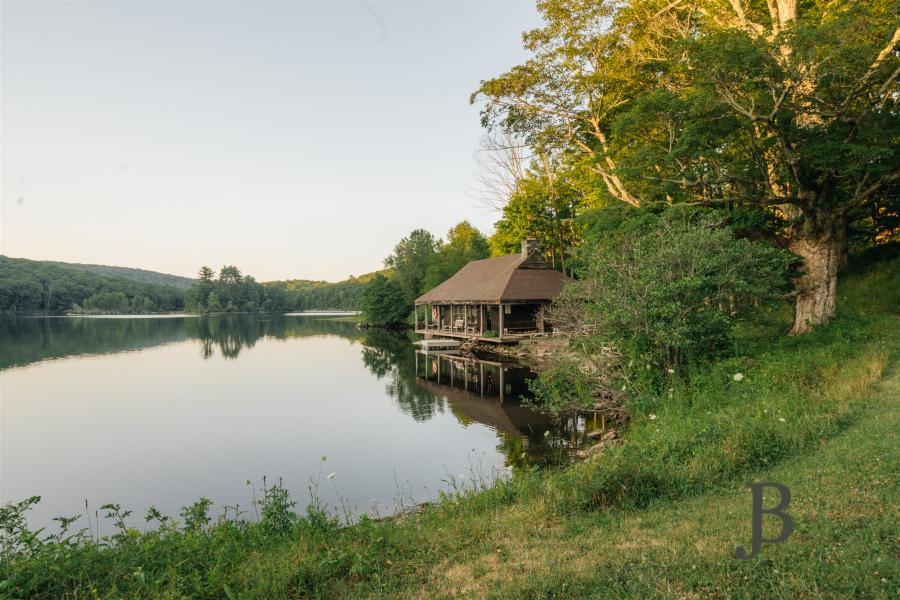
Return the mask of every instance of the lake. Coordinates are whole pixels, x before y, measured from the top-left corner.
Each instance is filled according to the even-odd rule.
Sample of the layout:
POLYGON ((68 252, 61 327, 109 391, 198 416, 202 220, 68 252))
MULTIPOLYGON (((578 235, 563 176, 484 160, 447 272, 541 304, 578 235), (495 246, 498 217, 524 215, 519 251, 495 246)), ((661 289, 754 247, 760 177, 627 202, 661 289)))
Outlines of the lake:
MULTIPOLYGON (((504 476, 512 469, 555 460, 570 434, 520 403, 532 374, 527 368, 495 361, 417 353, 410 336, 381 330, 359 331, 353 323, 325 315, 234 315, 203 317, 177 316, 142 318, 61 317, 0 319, 0 502, 17 501, 36 494, 43 498, 29 517, 32 525, 52 527, 54 516, 85 514, 85 499, 92 519, 98 506, 112 501, 133 512, 128 525, 140 528, 149 506, 171 516, 203 495, 214 502, 213 513, 220 514, 225 506, 238 506, 252 516, 253 491, 281 478, 301 509, 310 499, 311 486, 321 500, 336 508, 342 501, 352 511, 384 514, 435 498, 453 482, 465 484, 504 476)), ((112 533, 111 524, 105 523, 100 533, 112 533)), ((83 516, 75 526, 88 526, 83 516)))

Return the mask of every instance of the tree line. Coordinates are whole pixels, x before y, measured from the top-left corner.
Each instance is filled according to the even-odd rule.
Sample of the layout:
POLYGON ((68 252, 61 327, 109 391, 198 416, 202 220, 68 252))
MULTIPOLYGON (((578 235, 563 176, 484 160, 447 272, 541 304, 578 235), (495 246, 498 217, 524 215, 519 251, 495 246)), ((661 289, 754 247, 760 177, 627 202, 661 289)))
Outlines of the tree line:
POLYGON ((288 280, 268 282, 263 284, 267 289, 272 288, 281 291, 286 297, 291 310, 359 310, 364 289, 376 274, 372 273, 356 277, 351 276, 346 280, 335 282, 304 280, 288 280))
POLYGON ((425 229, 416 229, 397 243, 393 251, 384 261, 387 272, 374 275, 362 295, 361 308, 368 322, 372 324, 393 327, 404 325, 410 321, 415 298, 445 281, 470 261, 488 258, 490 254, 490 246, 487 238, 467 221, 462 221, 449 230, 445 240, 437 238, 425 229))
POLYGON ((139 282, 121 277, 113 277, 59 266, 46 262, 0 256, 0 311, 14 313, 41 313, 52 314, 68 312, 90 314, 160 312, 182 310, 184 306, 184 291, 174 286, 139 282))
POLYGON ((365 275, 337 282, 294 280, 260 283, 234 266, 225 266, 217 273, 208 267, 201 268, 197 278, 189 289, 172 285, 142 282, 129 276, 110 276, 102 273, 129 273, 137 271, 144 279, 149 272, 161 281, 164 274, 117 267, 84 270, 75 265, 0 256, 0 312, 8 313, 81 314, 130 314, 179 311, 206 312, 283 312, 324 309, 345 310, 360 310, 364 290, 375 274, 365 275))
POLYGON ((185 306, 188 311, 206 313, 233 312, 263 312, 278 313, 307 310, 358 310, 366 286, 373 276, 367 275, 334 283, 321 281, 295 280, 276 281, 260 283, 252 276, 243 273, 235 265, 225 265, 217 273, 208 266, 201 267, 194 284, 186 293, 185 306))

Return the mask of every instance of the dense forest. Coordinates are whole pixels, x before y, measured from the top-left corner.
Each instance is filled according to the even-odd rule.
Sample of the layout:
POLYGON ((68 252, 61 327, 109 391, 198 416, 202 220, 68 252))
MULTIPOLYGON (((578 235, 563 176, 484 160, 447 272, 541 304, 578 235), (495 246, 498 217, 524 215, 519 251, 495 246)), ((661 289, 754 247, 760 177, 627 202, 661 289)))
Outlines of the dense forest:
POLYGON ((802 334, 836 315, 836 286, 852 250, 897 239, 900 181, 898 79, 900 75, 896 2, 886 0, 858 3, 800 2, 580 2, 569 0, 542 0, 537 6, 544 23, 522 37, 527 60, 480 85, 470 99, 482 106, 482 122, 489 134, 483 161, 487 165, 489 189, 502 213, 491 242, 496 251, 509 250, 525 235, 538 238, 560 267, 571 274, 578 262, 597 255, 584 234, 609 209, 651 214, 672 206, 699 207, 711 212, 717 226, 731 228, 735 236, 789 250, 799 261, 795 279, 793 334, 802 334))
POLYGON ((237 266, 227 265, 221 268, 218 274, 206 266, 201 267, 195 284, 187 291, 185 303, 187 310, 194 312, 212 313, 225 312, 285 312, 309 310, 357 310, 360 306, 364 290, 374 275, 366 275, 334 283, 319 281, 298 280, 276 281, 261 283, 256 281, 254 277, 242 273, 237 266))
POLYGON ((122 277, 113 277, 82 270, 60 266, 46 262, 0 256, 0 311, 18 313, 63 313, 68 312, 90 314, 123 313, 140 313, 182 310, 184 305, 184 290, 173 286, 141 282, 122 277))
POLYGON ((277 290, 286 297, 291 310, 359 310, 361 305, 363 293, 369 282, 380 273, 371 273, 336 282, 304 280, 287 280, 266 282, 262 283, 267 290, 277 290))
POLYGON ((145 283, 169 285, 184 289, 190 288, 194 283, 194 279, 160 272, 128 267, 51 261, 43 261, 49 264, 63 268, 84 271, 111 277, 119 277, 145 283))
POLYGON ((133 314, 187 310, 195 312, 283 312, 307 310, 359 310, 365 288, 377 274, 369 274, 337 282, 291 280, 260 283, 234 266, 226 266, 217 274, 207 267, 201 268, 197 280, 140 269, 47 261, 38 261, 0 256, 0 312, 17 313, 133 314))

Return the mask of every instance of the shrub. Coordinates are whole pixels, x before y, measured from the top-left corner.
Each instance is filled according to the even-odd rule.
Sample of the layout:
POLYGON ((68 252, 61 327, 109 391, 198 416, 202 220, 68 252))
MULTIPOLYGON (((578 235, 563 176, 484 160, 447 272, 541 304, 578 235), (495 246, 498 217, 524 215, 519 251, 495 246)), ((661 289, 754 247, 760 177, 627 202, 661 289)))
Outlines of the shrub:
POLYGON ((786 251, 744 239, 736 239, 720 219, 708 214, 670 211, 661 215, 643 214, 627 222, 613 234, 597 238, 585 244, 581 281, 569 287, 557 302, 552 319, 561 328, 584 332, 596 332, 619 343, 622 349, 667 366, 682 364, 691 359, 718 355, 729 347, 729 333, 737 321, 748 316, 753 307, 783 295, 789 290, 790 266, 797 260, 786 251))
POLYGON ((572 363, 565 363, 560 366, 544 371, 536 378, 527 382, 533 395, 533 399, 524 399, 525 403, 530 405, 557 418, 564 414, 569 414, 578 410, 587 408, 593 403, 593 384, 589 376, 572 363))

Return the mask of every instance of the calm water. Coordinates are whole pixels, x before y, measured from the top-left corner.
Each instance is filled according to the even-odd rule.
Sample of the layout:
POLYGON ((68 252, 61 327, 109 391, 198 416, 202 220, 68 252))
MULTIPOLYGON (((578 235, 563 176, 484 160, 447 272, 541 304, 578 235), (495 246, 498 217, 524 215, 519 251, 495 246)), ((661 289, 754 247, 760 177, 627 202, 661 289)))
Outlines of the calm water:
POLYGON ((44 497, 30 518, 35 525, 51 525, 53 516, 83 514, 85 498, 93 508, 112 501, 134 511, 130 524, 138 527, 151 504, 170 516, 203 495, 213 500, 219 512, 225 504, 250 509, 253 485, 281 477, 301 506, 309 500, 310 481, 320 479, 319 496, 334 507, 341 496, 356 511, 394 512, 402 495, 404 505, 434 499, 450 478, 492 477, 519 466, 544 461, 566 443, 567 434, 518 402, 533 374, 523 368, 491 362, 428 356, 415 352, 409 337, 380 331, 358 332, 353 324, 321 316, 118 318, 23 318, 0 321, 0 501, 16 501, 35 494, 44 497))

